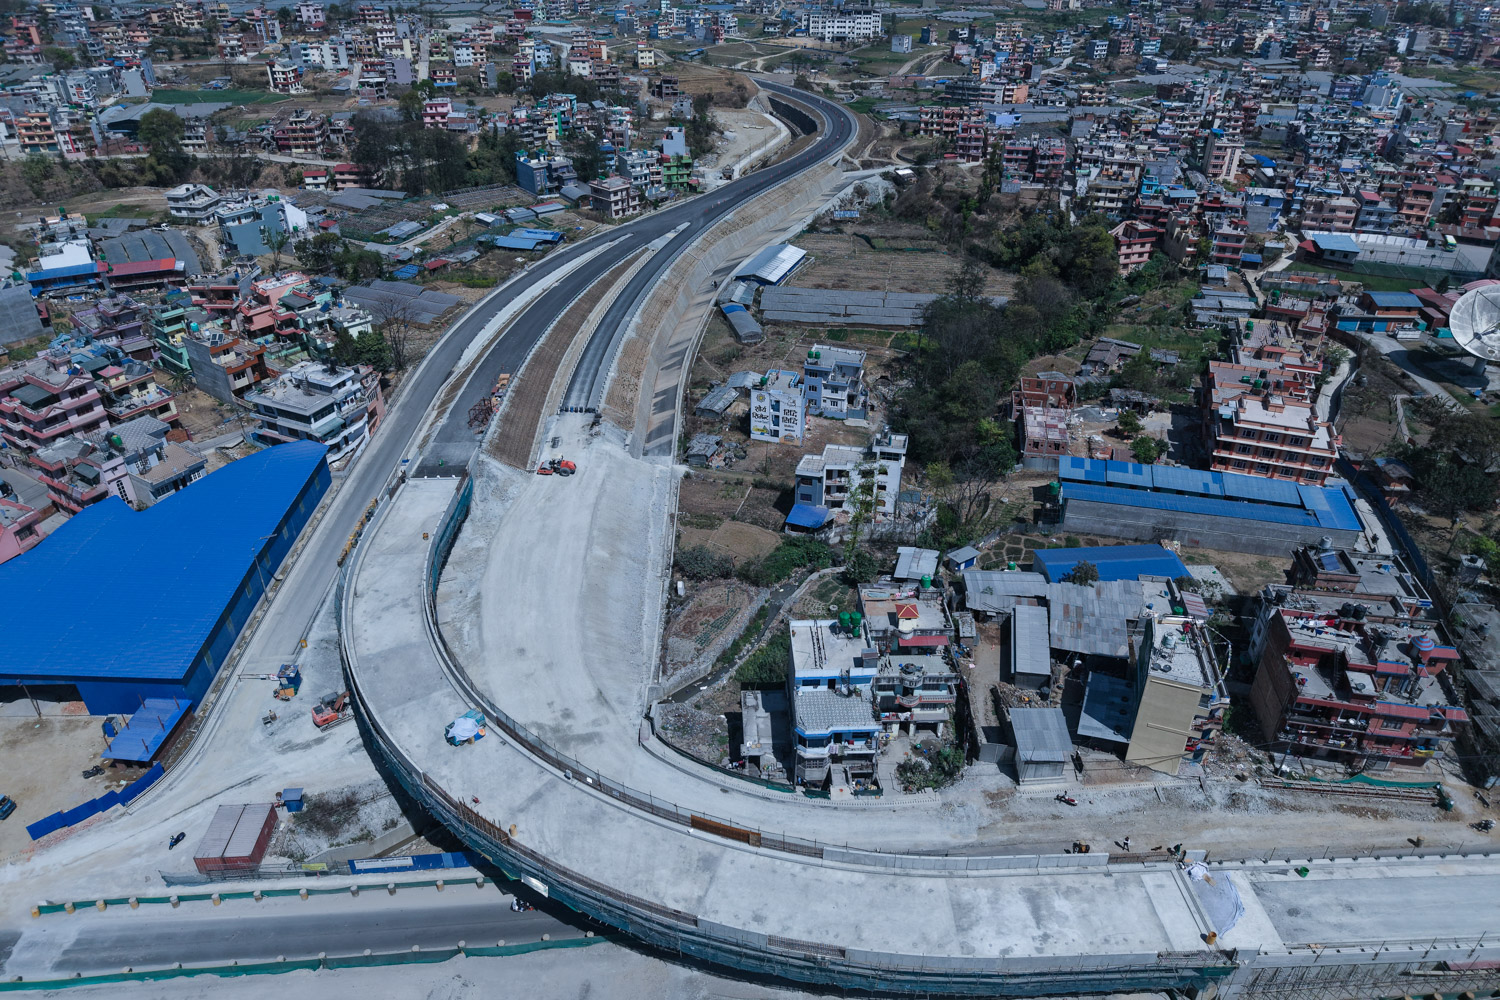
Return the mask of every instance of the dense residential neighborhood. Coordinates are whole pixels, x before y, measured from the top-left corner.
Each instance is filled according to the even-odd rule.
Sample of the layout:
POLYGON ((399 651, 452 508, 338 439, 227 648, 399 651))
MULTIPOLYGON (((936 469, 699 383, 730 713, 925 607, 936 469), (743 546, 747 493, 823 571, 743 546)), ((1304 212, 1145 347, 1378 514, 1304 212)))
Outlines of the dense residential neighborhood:
POLYGON ((2 0, 0 36, 0 661, 0 976, 11 990, 232 991, 266 974, 290 994, 605 996, 1128 996, 1239 1000, 1500 996, 1500 791, 1500 18, 1481 0, 863 0, 330 2, 2 0), (1358 906, 1395 885, 1402 907, 1358 906))

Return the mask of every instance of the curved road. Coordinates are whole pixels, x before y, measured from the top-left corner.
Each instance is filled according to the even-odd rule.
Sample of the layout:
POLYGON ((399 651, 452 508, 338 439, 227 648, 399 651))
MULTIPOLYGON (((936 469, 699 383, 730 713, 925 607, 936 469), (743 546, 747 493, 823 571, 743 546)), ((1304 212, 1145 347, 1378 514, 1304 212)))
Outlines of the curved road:
POLYGON ((597 409, 602 402, 612 361, 632 314, 679 253, 744 202, 826 160, 854 138, 856 123, 839 107, 783 85, 759 81, 763 90, 818 106, 830 124, 813 144, 786 160, 754 172, 706 194, 600 233, 573 247, 549 255, 530 270, 509 295, 497 295, 461 320, 447 345, 450 367, 468 343, 524 288, 548 280, 568 261, 605 241, 619 240, 585 264, 563 277, 519 317, 477 368, 424 453, 418 475, 465 463, 476 448, 478 436, 467 426, 468 410, 486 394, 500 373, 516 371, 550 326, 593 282, 647 245, 683 227, 632 279, 588 340, 561 405, 569 409, 597 409))

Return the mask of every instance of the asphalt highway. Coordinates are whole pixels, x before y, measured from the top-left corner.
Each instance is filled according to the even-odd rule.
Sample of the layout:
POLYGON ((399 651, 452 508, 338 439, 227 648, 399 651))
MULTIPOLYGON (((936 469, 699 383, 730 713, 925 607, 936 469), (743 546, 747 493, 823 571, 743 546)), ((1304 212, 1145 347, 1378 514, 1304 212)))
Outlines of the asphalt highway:
POLYGON ((284 899, 262 901, 232 900, 219 907, 194 902, 174 911, 157 906, 100 913, 53 914, 33 922, 18 934, 0 935, 0 963, 7 976, 22 975, 29 979, 119 972, 123 967, 150 969, 184 965, 242 962, 360 955, 367 949, 376 954, 452 948, 461 941, 476 947, 539 942, 544 933, 553 941, 582 937, 590 925, 576 916, 567 923, 541 910, 514 912, 498 892, 456 885, 439 894, 431 890, 413 890, 391 897, 377 890, 357 897, 314 897, 308 901, 284 899))
POLYGON ((748 200, 825 160, 853 137, 856 124, 840 106, 783 85, 761 81, 762 89, 793 98, 819 111, 826 125, 817 140, 792 158, 750 174, 706 194, 606 231, 579 245, 550 254, 530 271, 524 285, 518 284, 515 293, 496 296, 461 320, 452 338, 454 359, 474 336, 525 287, 555 279, 555 284, 520 316, 480 364, 425 453, 417 474, 438 474, 438 468, 464 464, 476 448, 478 436, 467 424, 468 410, 486 394, 501 372, 515 372, 550 326, 580 294, 627 257, 680 227, 685 227, 636 274, 590 336, 564 398, 563 407, 596 410, 601 403, 610 366, 631 315, 678 254, 718 221, 748 200), (606 240, 620 241, 561 279, 550 278, 567 261, 606 240))

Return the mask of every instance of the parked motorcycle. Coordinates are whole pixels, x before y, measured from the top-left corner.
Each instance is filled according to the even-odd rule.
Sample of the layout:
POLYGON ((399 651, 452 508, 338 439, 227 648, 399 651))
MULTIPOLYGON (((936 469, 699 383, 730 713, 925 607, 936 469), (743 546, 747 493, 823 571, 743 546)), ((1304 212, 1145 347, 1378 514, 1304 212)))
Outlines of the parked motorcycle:
POLYGON ((81 772, 83 779, 90 779, 104 773, 104 767, 96 765, 81 772))
POLYGON ((1069 796, 1064 793, 1061 793, 1055 796, 1055 801, 1061 802, 1071 806, 1077 806, 1077 800, 1074 798, 1069 796))
POLYGON ((185 832, 178 832, 169 839, 169 850, 174 848, 185 839, 185 832))

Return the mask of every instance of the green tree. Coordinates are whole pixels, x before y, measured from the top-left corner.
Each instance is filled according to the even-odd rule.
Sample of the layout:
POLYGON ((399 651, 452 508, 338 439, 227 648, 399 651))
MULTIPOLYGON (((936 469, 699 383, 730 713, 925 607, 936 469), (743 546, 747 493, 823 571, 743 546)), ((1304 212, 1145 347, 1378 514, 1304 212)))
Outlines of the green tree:
POLYGON ((184 129, 184 122, 176 113, 158 107, 142 116, 138 124, 137 138, 154 154, 167 154, 181 152, 184 129))
POLYGON ((1133 409, 1122 409, 1117 420, 1117 426, 1122 435, 1128 439, 1139 433, 1142 428, 1142 422, 1139 416, 1133 409))
POLYGON ((1138 436, 1131 443, 1131 452, 1138 462, 1144 464, 1154 464, 1165 452, 1165 446, 1159 439, 1149 436, 1138 436))
POLYGON ((358 349, 358 361, 369 366, 382 374, 390 372, 394 367, 395 356, 392 347, 381 330, 373 329, 359 336, 357 341, 358 349))
POLYGON ((1073 568, 1063 577, 1063 581, 1081 585, 1091 585, 1099 581, 1099 573, 1097 565, 1087 560, 1081 560, 1073 565, 1073 568))
POLYGON ((330 352, 332 359, 339 364, 346 367, 352 366, 358 362, 360 350, 358 341, 346 329, 338 332, 330 352))
POLYGON ((336 266, 346 247, 344 239, 336 233, 323 232, 296 242, 293 249, 294 255, 303 268, 316 273, 322 273, 330 270, 336 266))
POLYGON ((53 46, 43 48, 43 59, 50 63, 59 71, 65 71, 74 67, 77 61, 73 52, 64 48, 53 46))

